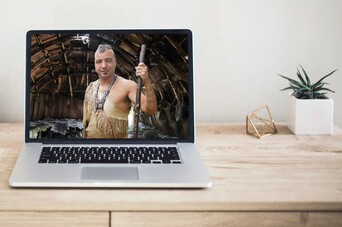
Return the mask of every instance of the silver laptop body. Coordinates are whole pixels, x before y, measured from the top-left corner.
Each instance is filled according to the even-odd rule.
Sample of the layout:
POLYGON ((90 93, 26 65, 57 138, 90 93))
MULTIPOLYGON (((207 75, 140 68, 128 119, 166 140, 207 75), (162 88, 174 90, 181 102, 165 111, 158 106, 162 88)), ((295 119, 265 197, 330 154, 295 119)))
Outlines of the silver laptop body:
POLYGON ((9 180, 10 187, 75 187, 150 188, 207 188, 212 184, 195 144, 195 123, 194 116, 192 34, 190 30, 70 30, 28 31, 27 36, 25 118, 25 141, 9 180), (138 129, 130 123, 127 138, 119 139, 102 139, 82 138, 82 104, 86 87, 91 82, 97 80, 94 68, 94 53, 98 44, 110 44, 115 51, 117 58, 117 74, 135 80, 129 70, 136 65, 139 54, 139 46, 146 42, 146 60, 155 90, 159 109, 155 115, 146 117, 141 115, 138 129), (100 161, 115 153, 121 155, 125 151, 130 151, 127 163, 100 161), (148 160, 138 158, 138 162, 132 162, 136 150, 149 153, 148 160), (84 158, 92 157, 94 150, 100 153, 99 161, 91 162, 83 162, 84 158), (170 154, 169 149, 176 150, 175 160, 164 160, 164 150, 170 154), (135 139, 133 130, 139 130, 139 136, 135 139), (61 152, 67 158, 56 158, 61 152), (70 152, 78 148, 78 156, 70 152), (49 153, 48 160, 44 155, 46 149, 49 153))

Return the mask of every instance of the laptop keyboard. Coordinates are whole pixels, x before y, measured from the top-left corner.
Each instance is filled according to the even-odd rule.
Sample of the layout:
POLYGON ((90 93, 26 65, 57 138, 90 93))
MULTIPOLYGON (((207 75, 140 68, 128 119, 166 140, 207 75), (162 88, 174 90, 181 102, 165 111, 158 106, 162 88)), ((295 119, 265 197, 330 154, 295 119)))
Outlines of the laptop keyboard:
POLYGON ((43 147, 39 160, 39 163, 53 163, 68 164, 87 163, 113 163, 122 164, 126 163, 135 164, 182 164, 181 159, 176 147, 69 147, 43 147))

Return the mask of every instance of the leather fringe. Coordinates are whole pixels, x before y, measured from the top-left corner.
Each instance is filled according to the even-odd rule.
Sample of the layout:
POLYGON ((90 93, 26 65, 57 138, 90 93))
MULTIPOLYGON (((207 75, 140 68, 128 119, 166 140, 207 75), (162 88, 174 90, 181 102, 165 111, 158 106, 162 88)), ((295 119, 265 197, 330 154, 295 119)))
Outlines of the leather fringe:
POLYGON ((122 120, 109 117, 107 118, 108 122, 102 111, 98 111, 98 114, 96 114, 95 109, 94 96, 93 96, 95 91, 94 86, 95 83, 93 83, 92 86, 89 86, 89 90, 86 94, 85 100, 86 98, 87 100, 88 106, 88 110, 90 110, 92 115, 95 117, 96 127, 99 131, 101 133, 114 136, 112 132, 112 128, 114 130, 114 134, 127 134, 128 132, 128 125, 127 120, 122 120), (110 127, 108 123, 112 125, 110 127))

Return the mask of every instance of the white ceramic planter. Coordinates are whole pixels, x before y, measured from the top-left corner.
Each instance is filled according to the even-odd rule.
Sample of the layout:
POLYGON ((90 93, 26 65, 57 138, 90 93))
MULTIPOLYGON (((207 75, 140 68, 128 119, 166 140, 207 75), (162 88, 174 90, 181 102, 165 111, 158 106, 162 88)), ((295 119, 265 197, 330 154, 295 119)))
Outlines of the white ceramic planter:
POLYGON ((287 119, 287 125, 290 130, 295 134, 302 135, 316 135, 333 134, 333 99, 316 99, 310 100, 298 99, 290 95, 289 100, 289 105, 287 119))

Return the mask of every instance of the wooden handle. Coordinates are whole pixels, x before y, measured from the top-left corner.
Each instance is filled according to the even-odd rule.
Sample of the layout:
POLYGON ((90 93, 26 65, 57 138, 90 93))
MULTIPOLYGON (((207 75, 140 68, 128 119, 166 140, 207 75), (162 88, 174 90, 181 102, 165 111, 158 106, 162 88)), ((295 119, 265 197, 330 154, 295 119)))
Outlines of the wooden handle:
POLYGON ((146 44, 142 44, 139 57, 139 63, 142 62, 144 62, 146 50, 146 44))

